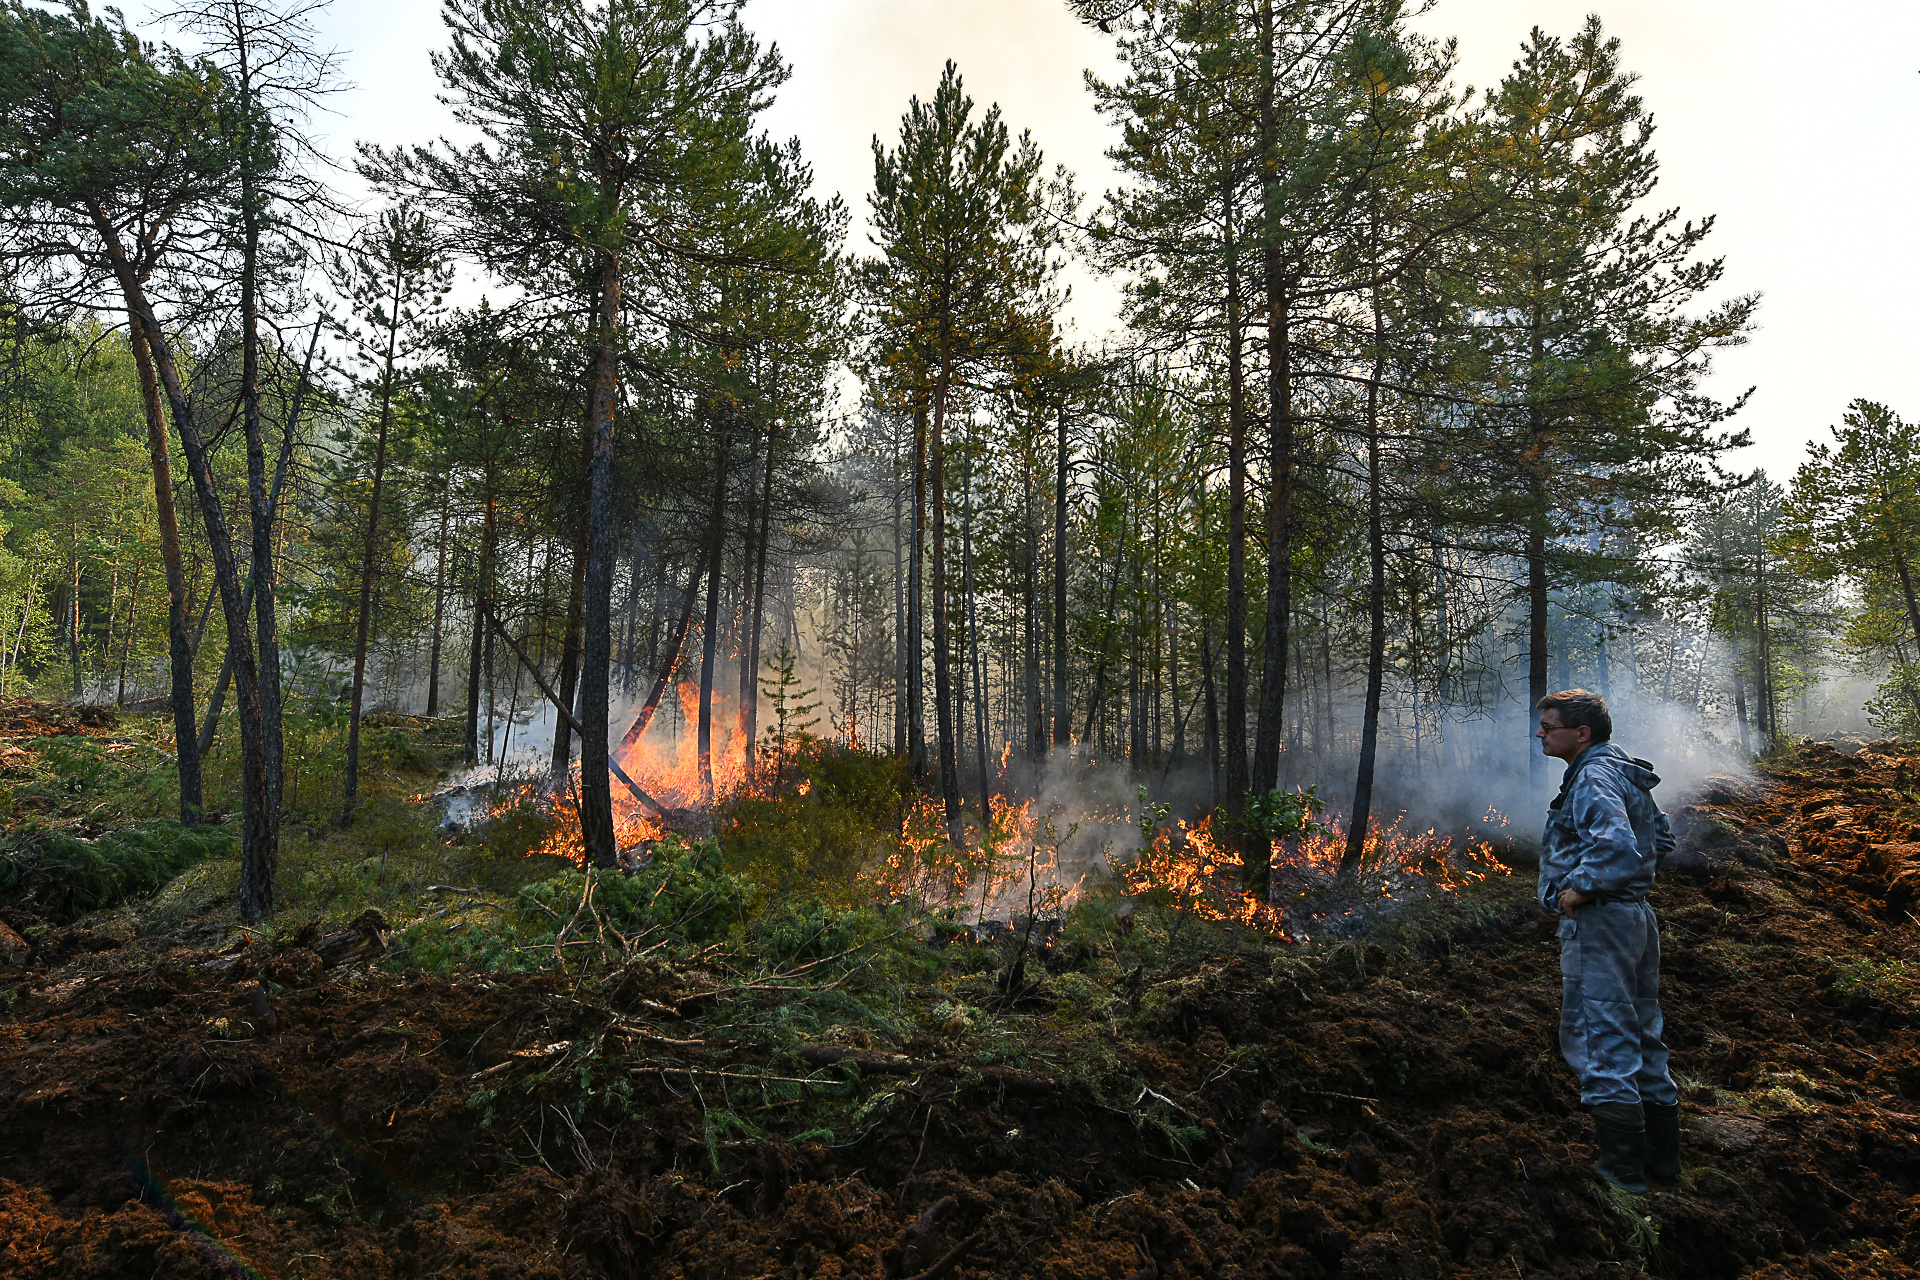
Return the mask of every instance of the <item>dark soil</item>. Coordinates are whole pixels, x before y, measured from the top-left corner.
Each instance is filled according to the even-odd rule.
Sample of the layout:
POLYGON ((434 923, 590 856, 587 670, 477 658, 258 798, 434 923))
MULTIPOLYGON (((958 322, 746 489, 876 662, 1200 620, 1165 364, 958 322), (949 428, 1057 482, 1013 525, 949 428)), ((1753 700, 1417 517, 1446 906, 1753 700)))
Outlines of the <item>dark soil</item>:
MULTIPOLYGON (((101 1276, 445 1277, 1111 1277, 1898 1277, 1920 1268, 1920 1006, 1909 961, 1920 873, 1919 746, 1879 745, 1850 758, 1816 745, 1752 784, 1719 780, 1680 814, 1687 848, 1656 894, 1666 928, 1666 1005, 1688 1132, 1684 1182, 1636 1200, 1602 1191, 1591 1173, 1590 1129, 1553 1042, 1559 992, 1553 925, 1510 886, 1499 911, 1412 956, 1356 941, 1276 960, 1224 955, 1137 982, 1096 1038, 1011 1068, 957 1061, 936 1035, 862 1054, 865 1127, 845 1146, 805 1135, 807 1099, 770 1101, 743 1076, 811 1071, 806 1061, 716 1039, 680 976, 589 983, 548 976, 435 979, 323 964, 307 947, 257 948, 216 972, 209 953, 102 929, 38 930, 26 963, 0 973, 15 998, 0 1022, 0 1274, 20 1280, 101 1276)), ((1036 1041, 1068 1035, 1056 1016, 1017 1014, 1036 1041)))

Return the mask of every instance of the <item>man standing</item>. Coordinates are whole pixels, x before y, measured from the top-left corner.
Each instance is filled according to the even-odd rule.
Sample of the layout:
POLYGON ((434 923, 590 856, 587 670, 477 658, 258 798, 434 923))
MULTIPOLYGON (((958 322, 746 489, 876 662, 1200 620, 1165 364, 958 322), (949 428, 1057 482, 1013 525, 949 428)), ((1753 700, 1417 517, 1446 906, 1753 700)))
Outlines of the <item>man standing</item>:
POLYGON ((1656 916, 1646 901, 1658 864, 1674 846, 1670 826, 1650 793, 1659 781, 1648 762, 1630 757, 1610 742, 1612 721, 1603 697, 1575 688, 1540 699, 1537 735, 1546 755, 1567 761, 1567 769, 1549 814, 1543 842, 1538 891, 1541 906, 1560 915, 1563 1004, 1559 1034, 1563 1055, 1579 1081, 1582 1101, 1594 1115, 1600 1157, 1596 1169, 1614 1186, 1636 1194, 1648 1190, 1647 1175, 1667 1182, 1680 1176, 1677 1091, 1669 1073, 1659 996, 1659 937, 1656 916))

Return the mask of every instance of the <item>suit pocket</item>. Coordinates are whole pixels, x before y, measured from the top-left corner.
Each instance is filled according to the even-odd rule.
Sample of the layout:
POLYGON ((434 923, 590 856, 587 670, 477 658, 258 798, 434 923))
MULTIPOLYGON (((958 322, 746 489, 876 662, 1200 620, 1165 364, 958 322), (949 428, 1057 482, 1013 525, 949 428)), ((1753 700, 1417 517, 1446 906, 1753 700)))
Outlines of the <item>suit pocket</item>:
POLYGON ((1563 915, 1560 920, 1557 933, 1558 938, 1562 940, 1570 940, 1577 937, 1578 921, 1573 917, 1563 915))

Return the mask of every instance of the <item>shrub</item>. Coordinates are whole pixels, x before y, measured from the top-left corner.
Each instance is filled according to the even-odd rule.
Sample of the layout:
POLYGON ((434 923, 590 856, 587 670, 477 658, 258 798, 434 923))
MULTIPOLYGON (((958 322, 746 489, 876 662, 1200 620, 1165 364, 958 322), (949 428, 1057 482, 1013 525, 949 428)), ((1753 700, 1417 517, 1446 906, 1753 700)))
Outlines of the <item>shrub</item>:
POLYGON ((870 897, 870 889, 860 882, 861 873, 881 863, 896 847, 899 824, 912 788, 904 762, 812 741, 786 764, 785 782, 771 795, 743 795, 728 803, 719 815, 728 868, 762 884, 775 901, 800 893, 848 905, 870 897))
MULTIPOLYGON (((596 872, 592 905, 606 924, 629 938, 665 932, 694 945, 711 943, 743 927, 756 890, 747 878, 725 872, 717 846, 711 840, 686 844, 671 836, 655 845, 651 863, 636 873, 596 872)), ((522 888, 520 902, 541 912, 554 925, 547 933, 552 938, 579 910, 586 888, 586 872, 568 871, 522 888)))
POLYGON ((0 850, 0 890, 16 895, 40 914, 65 920, 154 891, 185 869, 205 859, 231 852, 232 831, 216 827, 184 827, 173 821, 152 821, 91 841, 60 832, 30 833, 17 837, 0 850))

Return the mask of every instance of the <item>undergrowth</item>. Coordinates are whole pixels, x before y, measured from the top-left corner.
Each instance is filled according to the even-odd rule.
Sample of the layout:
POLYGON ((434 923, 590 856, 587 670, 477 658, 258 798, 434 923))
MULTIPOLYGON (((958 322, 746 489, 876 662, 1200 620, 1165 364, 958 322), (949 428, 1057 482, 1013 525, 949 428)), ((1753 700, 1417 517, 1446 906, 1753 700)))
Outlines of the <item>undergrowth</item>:
POLYGON ((202 861, 230 853, 233 834, 224 828, 184 827, 175 821, 159 820, 130 827, 92 841, 60 831, 29 832, 15 836, 0 848, 0 892, 50 920, 66 920, 155 891, 181 872, 202 861))

